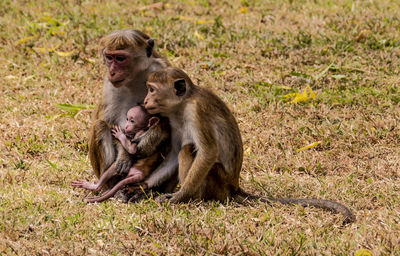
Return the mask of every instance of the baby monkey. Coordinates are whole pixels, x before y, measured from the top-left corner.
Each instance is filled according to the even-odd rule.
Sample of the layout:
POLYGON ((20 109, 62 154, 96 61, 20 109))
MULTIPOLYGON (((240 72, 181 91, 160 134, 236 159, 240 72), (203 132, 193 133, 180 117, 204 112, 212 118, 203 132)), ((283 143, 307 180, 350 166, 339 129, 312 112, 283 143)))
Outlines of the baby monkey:
MULTIPOLYGON (((113 136, 120 141, 123 146, 128 153, 139 158, 130 169, 126 177, 120 181, 113 187, 102 195, 100 196, 90 197, 85 200, 88 202, 101 202, 113 196, 118 191, 126 185, 141 182, 156 168, 160 161, 161 154, 157 152, 157 145, 150 145, 154 148, 151 153, 141 158, 136 155, 138 143, 135 141, 145 133, 149 129, 158 125, 160 121, 158 117, 150 115, 143 106, 138 105, 128 110, 127 115, 127 121, 125 127, 125 134, 119 126, 114 127, 111 131, 113 136)), ((114 162, 101 176, 98 182, 94 183, 82 180, 78 180, 71 183, 73 186, 93 191, 100 191, 109 180, 117 175, 116 168, 116 163, 114 162)), ((159 133, 161 138, 152 142, 154 143, 155 141, 159 144, 168 137, 168 132, 164 131, 165 132, 159 133)))

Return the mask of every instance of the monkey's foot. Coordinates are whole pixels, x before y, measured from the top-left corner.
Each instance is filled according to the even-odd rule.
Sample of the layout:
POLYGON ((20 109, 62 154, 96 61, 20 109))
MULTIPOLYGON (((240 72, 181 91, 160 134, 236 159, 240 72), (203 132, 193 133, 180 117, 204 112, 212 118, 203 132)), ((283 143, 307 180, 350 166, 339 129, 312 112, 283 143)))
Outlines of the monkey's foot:
POLYGON ((129 185, 124 189, 124 193, 129 194, 133 193, 137 191, 141 191, 149 189, 148 188, 147 184, 143 182, 139 183, 133 185, 129 185))
POLYGON ((128 174, 129 170, 133 164, 132 165, 132 161, 130 157, 124 158, 121 157, 116 160, 116 172, 118 175, 125 176, 128 174))
POLYGON ((119 190, 119 192, 118 190, 114 196, 114 198, 118 199, 119 200, 123 203, 127 203, 129 202, 129 198, 127 194, 127 192, 126 194, 123 190, 119 190))
POLYGON ((155 199, 156 202, 161 203, 171 202, 172 197, 173 199, 174 194, 170 193, 172 194, 163 194, 159 196, 156 198, 155 199))
POLYGON ((129 198, 128 197, 124 192, 120 190, 115 193, 115 195, 107 195, 109 190, 105 192, 100 196, 96 196, 88 197, 83 200, 87 203, 103 202, 113 196, 115 198, 123 202, 123 203, 127 203, 129 198))
POLYGON ((128 194, 128 198, 130 195, 128 202, 132 202, 133 203, 141 201, 147 199, 152 198, 156 196, 151 189, 146 189, 142 190, 137 190, 136 193, 133 194, 131 193, 128 194))
POLYGON ((99 191, 99 189, 97 185, 93 183, 86 181, 82 180, 79 180, 71 182, 71 185, 75 187, 82 188, 92 191, 99 191))

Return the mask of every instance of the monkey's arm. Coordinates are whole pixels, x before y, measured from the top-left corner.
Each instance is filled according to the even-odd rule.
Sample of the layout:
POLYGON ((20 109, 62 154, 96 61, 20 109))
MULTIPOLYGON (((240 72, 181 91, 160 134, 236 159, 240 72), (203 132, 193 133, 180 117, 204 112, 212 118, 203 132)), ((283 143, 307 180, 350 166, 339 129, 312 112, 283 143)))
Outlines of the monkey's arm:
MULTIPOLYGON (((178 192, 174 193, 170 201, 174 203, 183 202, 189 201, 203 183, 204 184, 206 178, 210 170, 215 163, 217 159, 217 147, 210 144, 207 149, 207 151, 204 149, 199 149, 197 152, 192 164, 187 172, 186 176, 178 192)), ((185 170, 181 170, 181 166, 179 166, 179 175, 185 172, 185 170)))
POLYGON ((136 143, 132 143, 130 140, 125 137, 125 140, 123 141, 121 141, 121 143, 125 149, 128 153, 133 155, 134 154, 137 152, 137 145, 136 143))
POLYGON ((148 188, 152 188, 160 185, 164 182, 170 178, 177 172, 178 168, 178 157, 177 159, 178 152, 175 151, 177 150, 171 150, 168 154, 167 156, 157 169, 153 171, 150 175, 144 182, 147 186, 148 188))
POLYGON ((125 150, 130 154, 135 154, 137 150, 137 145, 136 143, 132 143, 124 134, 123 136, 119 136, 118 138, 125 150))
POLYGON ((158 124, 151 127, 141 136, 138 138, 132 141, 132 143, 137 143, 136 153, 142 157, 146 157, 151 155, 158 150, 158 147, 161 143, 169 138, 169 129, 168 125, 167 120, 163 120, 158 123, 158 124))
POLYGON ((116 145, 118 154, 115 163, 116 161, 116 172, 118 175, 122 175, 124 176, 128 173, 130 168, 133 164, 133 161, 130 154, 126 151, 122 144, 117 141, 116 145))

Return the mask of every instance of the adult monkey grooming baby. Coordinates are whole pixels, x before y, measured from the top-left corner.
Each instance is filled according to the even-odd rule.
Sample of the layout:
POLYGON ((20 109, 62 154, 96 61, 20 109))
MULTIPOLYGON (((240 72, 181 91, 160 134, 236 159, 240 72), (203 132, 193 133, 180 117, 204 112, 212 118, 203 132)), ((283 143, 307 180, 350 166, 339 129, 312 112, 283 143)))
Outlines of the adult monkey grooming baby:
MULTIPOLYGON (((113 140, 111 133, 111 127, 118 126, 124 127, 126 120, 126 112, 132 107, 143 101, 147 91, 145 84, 149 73, 153 71, 167 67, 170 64, 154 50, 154 41, 147 35, 140 31, 128 29, 129 30, 118 30, 106 36, 101 40, 103 57, 108 70, 106 77, 104 78, 103 95, 94 114, 94 122, 92 126, 89 141, 89 156, 94 173, 98 178, 115 162, 117 173, 121 176, 125 176, 128 172, 133 163, 129 153, 126 152, 118 141, 113 140)), ((138 152, 143 154, 153 149, 143 148, 142 146, 152 144, 140 142, 137 148, 138 152)), ((164 183, 167 185, 164 189, 167 191, 173 189, 177 183, 173 181, 164 183)), ((113 179, 108 182, 108 187, 113 187, 119 180, 113 179)), ((147 132, 144 140, 149 141, 153 135, 147 132)))
POLYGON ((341 204, 333 201, 317 199, 301 199, 261 198, 247 194, 239 186, 239 173, 242 167, 243 155, 243 147, 239 128, 232 114, 225 104, 213 93, 192 83, 191 79, 182 70, 174 68, 167 68, 150 74, 147 82, 148 92, 144 102, 146 110, 151 114, 160 114, 169 118, 172 131, 171 136, 172 150, 166 159, 172 163, 165 163, 155 170, 145 182, 149 188, 157 185, 173 173, 172 167, 179 161, 179 179, 181 187, 177 192, 167 195, 161 195, 161 200, 168 200, 173 203, 184 202, 193 199, 212 199, 222 201, 231 198, 241 201, 246 197, 252 199, 259 199, 268 203, 275 201, 285 204, 299 204, 303 206, 314 206, 330 210, 337 213, 341 213, 346 217, 345 222, 354 222, 354 216, 348 208, 341 204))

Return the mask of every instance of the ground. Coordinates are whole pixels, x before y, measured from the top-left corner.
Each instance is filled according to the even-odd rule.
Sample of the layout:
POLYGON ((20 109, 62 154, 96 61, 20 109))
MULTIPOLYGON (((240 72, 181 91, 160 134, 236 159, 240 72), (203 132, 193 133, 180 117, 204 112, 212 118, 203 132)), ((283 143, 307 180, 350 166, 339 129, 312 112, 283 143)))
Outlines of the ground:
POLYGON ((0 133, 0 255, 224 255, 400 255, 400 64, 400 3, 394 0, 343 1, 279 0, 253 1, 167 1, 155 4, 149 1, 17 1, 5 0, 0 2, 0 133), (71 187, 71 180, 82 179, 95 180, 88 159, 88 135, 93 107, 101 96, 102 79, 105 70, 99 54, 98 42, 102 35, 121 28, 138 28, 155 38, 157 50, 174 65, 187 71, 195 83, 213 90, 229 105, 238 121, 243 137, 245 154, 240 183, 245 190, 258 195, 280 197, 314 197, 340 201, 352 209, 357 219, 355 223, 342 226, 343 216, 317 209, 257 203, 244 206, 236 203, 196 202, 178 205, 160 205, 150 198, 137 204, 124 204, 114 199, 98 204, 86 204, 81 200, 90 193, 71 187))

